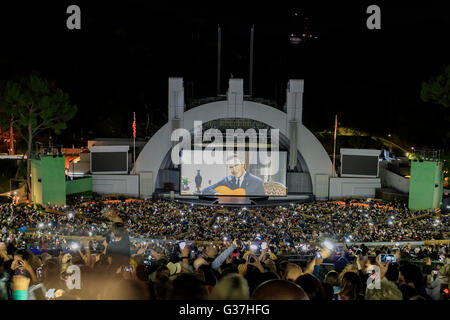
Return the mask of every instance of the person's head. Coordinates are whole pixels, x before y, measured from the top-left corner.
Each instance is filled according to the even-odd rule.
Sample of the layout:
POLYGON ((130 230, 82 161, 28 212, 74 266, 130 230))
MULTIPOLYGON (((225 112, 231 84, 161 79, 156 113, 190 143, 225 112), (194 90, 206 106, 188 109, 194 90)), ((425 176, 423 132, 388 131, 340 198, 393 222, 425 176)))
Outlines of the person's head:
POLYGON ((205 254, 207 255, 207 259, 215 259, 215 258, 217 255, 217 250, 214 245, 213 247, 212 245, 210 246, 208 246, 205 250, 205 254))
POLYGON ((422 274, 419 267, 415 265, 410 263, 407 263, 399 267, 399 282, 402 284, 406 284, 418 290, 421 288, 423 280, 422 274))
POLYGON ((244 163, 237 155, 233 155, 227 158, 227 165, 229 169, 231 174, 236 178, 240 178, 245 172, 245 168, 244 163))
POLYGON ((324 282, 329 284, 332 286, 339 286, 339 275, 336 271, 332 270, 326 274, 324 282))
POLYGON ((310 274, 303 274, 296 279, 295 283, 299 285, 307 294, 309 298, 309 300, 321 300, 323 301, 327 299, 327 296, 325 291, 321 283, 317 278, 310 274))
POLYGON ((246 279, 238 274, 229 274, 221 279, 216 285, 213 290, 209 298, 211 300, 248 300, 250 296, 249 291, 249 287, 246 279))
POLYGON ((25 249, 19 249, 14 252, 14 260, 19 260, 28 261, 29 257, 30 257, 30 253, 25 249))
POLYGON ((309 300, 308 296, 304 290, 299 286, 291 281, 285 280, 269 280, 259 285, 253 293, 251 298, 254 300, 309 300))
POLYGON ((380 282, 380 289, 371 289, 367 288, 366 290, 365 299, 368 300, 402 300, 402 292, 400 291, 395 283, 386 279, 382 279, 380 282))
POLYGON ((349 271, 344 274, 341 281, 341 289, 338 294, 339 294, 345 297, 350 300, 357 300, 360 298, 362 291, 362 284, 359 276, 356 272, 349 271))
POLYGON ((47 260, 44 264, 42 268, 42 279, 44 283, 45 283, 47 287, 49 284, 54 285, 55 285, 60 282, 61 271, 61 267, 59 263, 58 259, 54 258, 47 260))
POLYGON ((395 282, 397 282, 399 278, 399 268, 398 263, 390 263, 388 266, 385 276, 387 280, 395 282))
POLYGON ((334 291, 333 286, 328 283, 325 282, 323 283, 322 284, 325 291, 327 300, 333 300, 334 296, 334 291))
POLYGON ((212 268, 208 265, 203 265, 199 267, 198 272, 202 274, 202 278, 204 279, 205 285, 213 286, 216 285, 217 281, 216 275, 215 274, 212 268))
POLYGON ((208 297, 208 292, 206 288, 202 282, 193 274, 184 273, 177 276, 172 282, 172 286, 171 291, 169 295, 169 300, 206 300, 208 297))
POLYGON ((294 263, 289 263, 286 265, 285 274, 285 280, 290 280, 295 282, 297 278, 301 276, 302 274, 302 270, 300 266, 294 263))
POLYGON ((111 230, 114 234, 115 238, 122 238, 126 233, 125 227, 123 223, 122 223, 117 222, 113 224, 111 230))

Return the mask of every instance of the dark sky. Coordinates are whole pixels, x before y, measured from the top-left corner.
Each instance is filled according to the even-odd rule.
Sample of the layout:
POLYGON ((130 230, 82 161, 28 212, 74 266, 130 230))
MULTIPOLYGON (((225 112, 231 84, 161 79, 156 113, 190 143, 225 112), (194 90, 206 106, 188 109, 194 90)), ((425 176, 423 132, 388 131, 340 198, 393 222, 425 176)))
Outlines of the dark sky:
POLYGON ((418 145, 443 147, 444 109, 420 101, 421 82, 438 73, 443 64, 449 63, 449 8, 444 6, 445 1, 423 1, 417 4, 405 1, 320 1, 272 2, 268 4, 252 1, 228 1, 209 4, 188 1, 159 4, 154 1, 50 1, 16 2, 13 6, 0 3, 0 80, 6 80, 36 70, 68 93, 80 110, 59 140, 70 145, 73 139, 79 140, 82 127, 85 138, 131 136, 132 111, 136 111, 138 119, 138 135, 144 136, 143 128, 148 113, 156 129, 165 123, 167 110, 167 84, 169 76, 180 76, 193 85, 194 99, 216 95, 217 24, 222 27, 222 93, 226 92, 229 75, 244 79, 244 89, 248 90, 250 26, 255 24, 254 73, 253 95, 273 100, 290 78, 305 78, 304 123, 313 129, 333 127, 334 115, 338 114, 341 124, 379 134, 389 132, 418 145), (74 3, 81 7, 82 31, 66 30, 66 7, 74 3), (381 7, 382 30, 366 29, 366 7, 375 3, 381 7), (289 33, 304 30, 305 24, 320 39, 295 46, 289 44, 289 33))

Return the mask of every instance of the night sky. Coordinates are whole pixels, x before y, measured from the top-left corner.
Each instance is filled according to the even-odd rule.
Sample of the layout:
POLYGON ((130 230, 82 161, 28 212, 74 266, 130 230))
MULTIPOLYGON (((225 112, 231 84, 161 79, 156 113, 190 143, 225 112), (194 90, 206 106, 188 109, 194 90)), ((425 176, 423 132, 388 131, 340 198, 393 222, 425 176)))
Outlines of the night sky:
POLYGON ((445 112, 443 108, 420 100, 421 83, 439 72, 442 66, 449 63, 449 10, 444 1, 424 1, 417 3, 402 1, 342 1, 328 2, 318 1, 274 2, 267 4, 251 1, 230 1, 208 4, 189 1, 158 4, 153 1, 51 1, 17 2, 13 5, 0 4, 0 80, 6 80, 35 71, 65 90, 80 110, 57 141, 71 146, 74 141, 79 145, 82 132, 85 139, 97 137, 131 137, 132 112, 136 111, 138 119, 138 135, 142 138, 164 124, 167 118, 167 77, 180 76, 193 87, 192 98, 203 98, 216 95, 217 24, 222 27, 222 95, 226 92, 229 77, 244 78, 244 91, 248 92, 250 27, 255 24, 254 71, 253 96, 283 102, 285 86, 289 78, 305 78, 304 123, 313 130, 332 129, 336 113, 341 125, 360 129, 379 135, 390 133, 411 144, 443 148, 446 141, 443 136, 446 131, 445 112), (66 25, 66 7, 75 3, 81 7, 82 30, 67 30, 66 25), (366 7, 374 3, 381 7, 382 30, 367 30, 366 25, 366 7), (319 39, 296 45, 289 44, 289 34, 304 30, 305 24, 319 39), (148 132, 143 132, 148 115, 154 127, 148 132))

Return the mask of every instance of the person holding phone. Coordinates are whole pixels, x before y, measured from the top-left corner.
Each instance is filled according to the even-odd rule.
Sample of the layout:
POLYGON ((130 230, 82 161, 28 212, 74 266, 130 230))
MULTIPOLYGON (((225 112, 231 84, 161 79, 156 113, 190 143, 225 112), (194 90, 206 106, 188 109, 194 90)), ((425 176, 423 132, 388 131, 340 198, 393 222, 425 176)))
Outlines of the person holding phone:
POLYGON ((431 272, 427 277, 427 286, 425 289, 426 293, 434 300, 439 300, 441 296, 441 286, 442 282, 439 276, 439 271, 435 269, 431 271, 431 272))

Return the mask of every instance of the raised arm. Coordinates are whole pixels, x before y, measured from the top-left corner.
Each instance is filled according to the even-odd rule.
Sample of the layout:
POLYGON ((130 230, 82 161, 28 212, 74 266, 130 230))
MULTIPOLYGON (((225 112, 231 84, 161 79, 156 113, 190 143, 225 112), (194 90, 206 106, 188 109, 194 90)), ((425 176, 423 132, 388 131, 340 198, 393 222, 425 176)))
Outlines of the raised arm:
POLYGON ((237 247, 237 239, 235 239, 230 247, 225 250, 212 262, 211 267, 215 270, 216 270, 225 262, 228 257, 237 247))

